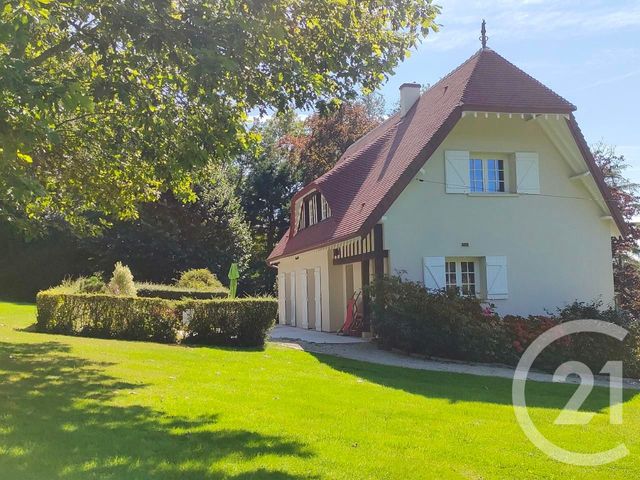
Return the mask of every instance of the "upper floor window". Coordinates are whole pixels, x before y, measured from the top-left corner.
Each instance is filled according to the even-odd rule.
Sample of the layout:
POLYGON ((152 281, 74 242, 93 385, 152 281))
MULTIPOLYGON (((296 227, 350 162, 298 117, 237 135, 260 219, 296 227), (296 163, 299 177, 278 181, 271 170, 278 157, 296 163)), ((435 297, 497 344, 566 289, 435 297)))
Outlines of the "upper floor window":
POLYGON ((489 153, 479 153, 467 151, 447 150, 445 154, 445 193, 466 194, 478 194, 482 193, 497 194, 540 194, 540 185, 539 156, 537 152, 489 153))
POLYGON ((298 231, 318 223, 331 216, 331 210, 324 196, 319 191, 315 191, 307 195, 297 202, 297 231, 298 231))
POLYGON ((469 161, 469 180, 470 192, 487 192, 492 193, 507 192, 506 183, 505 168, 506 160, 495 158, 471 158, 469 161))

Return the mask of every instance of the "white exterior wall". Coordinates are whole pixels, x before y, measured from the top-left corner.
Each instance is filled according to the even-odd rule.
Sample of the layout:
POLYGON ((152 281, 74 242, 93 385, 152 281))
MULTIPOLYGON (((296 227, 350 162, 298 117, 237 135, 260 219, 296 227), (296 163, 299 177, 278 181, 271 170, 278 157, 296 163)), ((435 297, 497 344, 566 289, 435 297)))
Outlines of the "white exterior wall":
POLYGON ((278 274, 284 274, 289 276, 291 272, 295 272, 296 290, 296 326, 302 327, 306 292, 303 288, 302 270, 320 268, 321 316, 321 331, 337 331, 343 324, 345 315, 344 294, 344 266, 334 266, 331 261, 330 250, 320 249, 281 259, 278 266, 278 274))
POLYGON ((572 181, 568 178, 575 174, 536 122, 504 117, 498 119, 494 116, 487 119, 468 117, 462 119, 424 166, 424 173, 414 178, 385 215, 384 230, 385 248, 390 251, 389 264, 392 274, 403 270, 409 279, 423 282, 423 256, 465 257, 507 256, 509 299, 492 301, 501 313, 526 314, 541 314, 575 300, 589 301, 600 298, 607 304, 612 303, 614 295, 611 250, 611 224, 599 218, 605 214, 580 181, 572 181), (447 149, 494 153, 538 152, 541 195, 483 196, 445 193, 445 170, 444 153, 447 149), (470 247, 461 247, 462 242, 468 242, 470 247))

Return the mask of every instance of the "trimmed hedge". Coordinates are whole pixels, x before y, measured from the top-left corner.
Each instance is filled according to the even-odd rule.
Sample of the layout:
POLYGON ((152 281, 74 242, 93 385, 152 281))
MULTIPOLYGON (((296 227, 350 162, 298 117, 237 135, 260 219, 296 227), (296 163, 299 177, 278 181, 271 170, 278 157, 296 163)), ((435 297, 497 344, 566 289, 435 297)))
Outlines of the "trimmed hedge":
POLYGON ((192 300, 182 302, 182 306, 189 320, 187 331, 184 341, 197 343, 223 345, 259 346, 263 345, 268 331, 274 326, 277 314, 277 300, 270 298, 259 298, 247 299, 232 299, 202 301, 192 300))
POLYGON ((208 290, 200 289, 191 289, 183 288, 167 285, 144 283, 137 285, 137 295, 140 297, 155 298, 159 298, 171 300, 180 300, 184 298, 204 300, 227 297, 229 292, 226 288, 222 287, 215 289, 208 290))
POLYGON ((73 294, 50 292, 45 291, 37 294, 37 331, 103 338, 113 338, 171 343, 177 340, 181 322, 175 303, 170 301, 157 298, 146 298, 126 297, 102 294, 73 294))
POLYGON ((183 339, 191 343, 221 345, 263 346, 269 329, 274 325, 277 314, 277 300, 272 298, 252 298, 175 301, 157 298, 119 297, 102 294, 70 294, 53 290, 39 293, 37 297, 37 330, 43 332, 94 337, 174 343, 183 339))

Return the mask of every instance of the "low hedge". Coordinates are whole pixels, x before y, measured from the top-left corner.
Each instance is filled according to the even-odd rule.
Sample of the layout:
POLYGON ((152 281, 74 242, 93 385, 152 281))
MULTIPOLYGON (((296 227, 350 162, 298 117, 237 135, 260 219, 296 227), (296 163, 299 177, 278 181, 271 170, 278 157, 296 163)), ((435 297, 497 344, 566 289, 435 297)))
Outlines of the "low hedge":
POLYGON ((181 320, 176 303, 165 299, 128 297, 100 294, 71 294, 44 291, 37 294, 37 329, 42 332, 55 333, 103 338, 113 338, 171 343, 177 341, 181 320))
POLYGON ((549 329, 568 321, 583 319, 597 319, 607 321, 624 327, 630 332, 622 343, 603 335, 582 333, 565 337, 553 343, 543 351, 534 364, 539 369, 553 372, 561 364, 569 360, 576 360, 586 364, 594 371, 599 371, 607 360, 623 360, 625 375, 640 379, 640 321, 614 309, 603 309, 600 302, 587 303, 575 302, 553 314, 525 317, 509 315, 501 318, 494 310, 477 299, 459 296, 455 292, 427 291, 421 283, 408 281, 395 276, 377 280, 368 288, 371 296, 372 324, 381 348, 395 348, 412 353, 469 361, 498 363, 516 365, 522 354, 537 337, 549 329))
POLYGON ((136 284, 138 297, 155 298, 159 298, 171 300, 180 300, 184 298, 204 300, 227 297, 229 293, 228 289, 223 287, 208 289, 191 289, 167 285, 146 283, 136 284))
POLYGON ((263 346, 267 333, 275 323, 278 307, 277 300, 270 298, 260 298, 244 299, 234 299, 199 301, 190 300, 182 302, 182 307, 188 320, 187 332, 184 341, 204 344, 254 346, 263 346))
POLYGON ((277 314, 277 300, 272 298, 250 298, 176 301, 156 298, 123 297, 101 294, 70 294, 53 290, 39 293, 37 297, 37 330, 43 332, 103 338, 112 338, 173 343, 183 340, 193 343, 217 345, 263 346, 269 329, 274 325, 277 314))

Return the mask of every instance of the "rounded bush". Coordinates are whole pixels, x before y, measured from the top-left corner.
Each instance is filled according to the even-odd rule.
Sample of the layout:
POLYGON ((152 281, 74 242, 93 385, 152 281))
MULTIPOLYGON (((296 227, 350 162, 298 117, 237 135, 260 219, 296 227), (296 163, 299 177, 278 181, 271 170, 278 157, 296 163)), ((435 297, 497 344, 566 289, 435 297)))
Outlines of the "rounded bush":
POLYGON ((210 288, 217 288, 222 287, 222 283, 218 279, 211 271, 205 268, 200 269, 193 269, 183 272, 176 283, 176 286, 189 289, 210 288))

